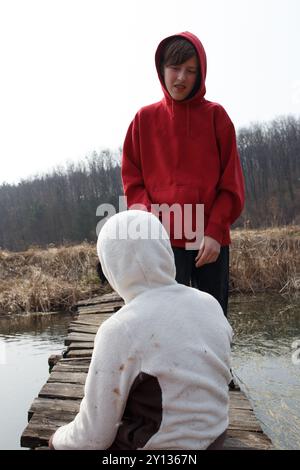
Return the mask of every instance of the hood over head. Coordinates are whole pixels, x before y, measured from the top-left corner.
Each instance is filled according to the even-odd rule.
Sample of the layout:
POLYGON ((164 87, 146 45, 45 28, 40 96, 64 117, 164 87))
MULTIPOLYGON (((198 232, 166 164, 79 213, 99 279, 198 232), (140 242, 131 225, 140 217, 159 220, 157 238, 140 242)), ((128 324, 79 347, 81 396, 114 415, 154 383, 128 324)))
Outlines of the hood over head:
POLYGON ((178 103, 187 103, 198 102, 202 100, 206 92, 205 81, 206 77, 207 65, 206 54, 203 46, 199 39, 193 34, 189 32, 183 32, 168 37, 161 41, 156 51, 155 58, 155 62, 158 75, 165 97, 168 102, 173 102, 174 100, 170 95, 165 85, 163 77, 160 70, 160 66, 163 53, 164 50, 169 41, 174 38, 183 38, 191 42, 195 48, 197 53, 200 68, 201 78, 200 86, 196 93, 190 98, 178 103))
POLYGON ((129 210, 117 214, 109 218, 100 231, 97 244, 97 250, 104 274, 112 287, 127 303, 135 297, 149 290, 168 285, 175 284, 175 265, 173 253, 167 232, 157 217, 147 211, 129 210))

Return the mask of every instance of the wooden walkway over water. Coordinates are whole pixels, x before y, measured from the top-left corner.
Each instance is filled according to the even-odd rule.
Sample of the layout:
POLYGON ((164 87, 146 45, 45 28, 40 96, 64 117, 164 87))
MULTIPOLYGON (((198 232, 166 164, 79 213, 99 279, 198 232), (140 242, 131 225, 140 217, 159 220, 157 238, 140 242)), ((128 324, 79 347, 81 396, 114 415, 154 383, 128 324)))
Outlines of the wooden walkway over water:
MULTIPOLYGON (((113 293, 78 303, 78 316, 70 324, 67 337, 65 343, 67 350, 63 358, 58 361, 51 371, 48 381, 42 388, 38 396, 33 402, 28 413, 29 422, 21 437, 21 446, 28 448, 39 448, 47 446, 48 440, 53 433, 58 427, 72 421, 79 409, 80 402, 83 396, 85 382, 93 349, 94 337, 101 323, 122 306, 123 302, 117 294, 113 293)), ((225 442, 225 449, 254 450, 268 450, 273 448, 271 441, 263 432, 249 401, 241 391, 230 391, 230 421, 227 438, 225 442)))

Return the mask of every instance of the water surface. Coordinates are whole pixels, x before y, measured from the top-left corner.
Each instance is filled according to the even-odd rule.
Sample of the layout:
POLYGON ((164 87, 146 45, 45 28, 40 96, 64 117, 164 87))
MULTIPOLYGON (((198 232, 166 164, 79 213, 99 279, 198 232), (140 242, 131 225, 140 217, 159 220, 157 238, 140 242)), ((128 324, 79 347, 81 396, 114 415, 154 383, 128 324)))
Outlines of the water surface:
POLYGON ((63 345, 71 315, 65 314, 32 314, 30 315, 20 315, 0 316, 0 374, 1 378, 0 397, 0 414, 1 418, 0 431, 0 449, 20 449, 19 443, 21 434, 27 423, 27 413, 33 400, 38 394, 48 377, 48 357, 52 354, 60 353, 63 349, 63 345))
POLYGON ((230 320, 235 332, 233 348, 233 369, 240 382, 242 389, 253 404, 256 415, 259 419, 263 429, 278 449, 300 449, 300 361, 292 361, 292 356, 297 350, 292 348, 293 341, 299 341, 300 348, 300 297, 285 298, 277 295, 261 295, 259 296, 241 296, 232 298, 230 304, 230 320))

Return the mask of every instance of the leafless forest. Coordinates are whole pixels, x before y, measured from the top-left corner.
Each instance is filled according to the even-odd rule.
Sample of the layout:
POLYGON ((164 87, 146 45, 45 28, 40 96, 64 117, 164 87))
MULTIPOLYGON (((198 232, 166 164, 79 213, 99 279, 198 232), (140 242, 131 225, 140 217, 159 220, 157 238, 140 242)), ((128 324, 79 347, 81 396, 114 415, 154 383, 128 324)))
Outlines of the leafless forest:
MULTIPOLYGON (((96 215, 96 208, 102 203, 109 203, 118 208, 118 198, 122 193, 120 170, 120 155, 115 155, 109 150, 104 150, 98 154, 96 152, 79 163, 69 164, 66 168, 54 169, 51 174, 39 175, 14 185, 4 183, 0 187, 0 249, 16 251, 25 250, 32 246, 44 247, 48 245, 76 244, 85 241, 96 241, 96 226, 99 219, 96 215)), ((300 223, 300 118, 289 116, 279 118, 267 123, 257 123, 237 131, 238 145, 246 183, 246 206, 242 215, 236 223, 235 227, 254 228, 266 228, 300 223)))

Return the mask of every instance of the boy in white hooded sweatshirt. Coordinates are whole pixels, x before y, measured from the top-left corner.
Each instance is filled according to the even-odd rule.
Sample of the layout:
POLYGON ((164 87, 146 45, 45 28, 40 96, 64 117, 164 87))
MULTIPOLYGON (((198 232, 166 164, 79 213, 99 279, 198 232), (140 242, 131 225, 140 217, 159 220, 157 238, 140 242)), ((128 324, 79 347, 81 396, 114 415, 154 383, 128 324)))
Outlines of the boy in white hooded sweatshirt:
POLYGON ((102 324, 96 335, 93 354, 85 386, 85 393, 78 414, 72 422, 59 428, 51 438, 51 448, 64 450, 87 449, 132 450, 171 449, 198 449, 219 448, 224 438, 228 423, 230 368, 230 346, 232 330, 218 302, 211 295, 175 282, 174 257, 167 233, 157 218, 149 212, 131 210, 117 214, 105 223, 99 235, 97 249, 103 271, 114 290, 124 299, 125 305, 102 324))

